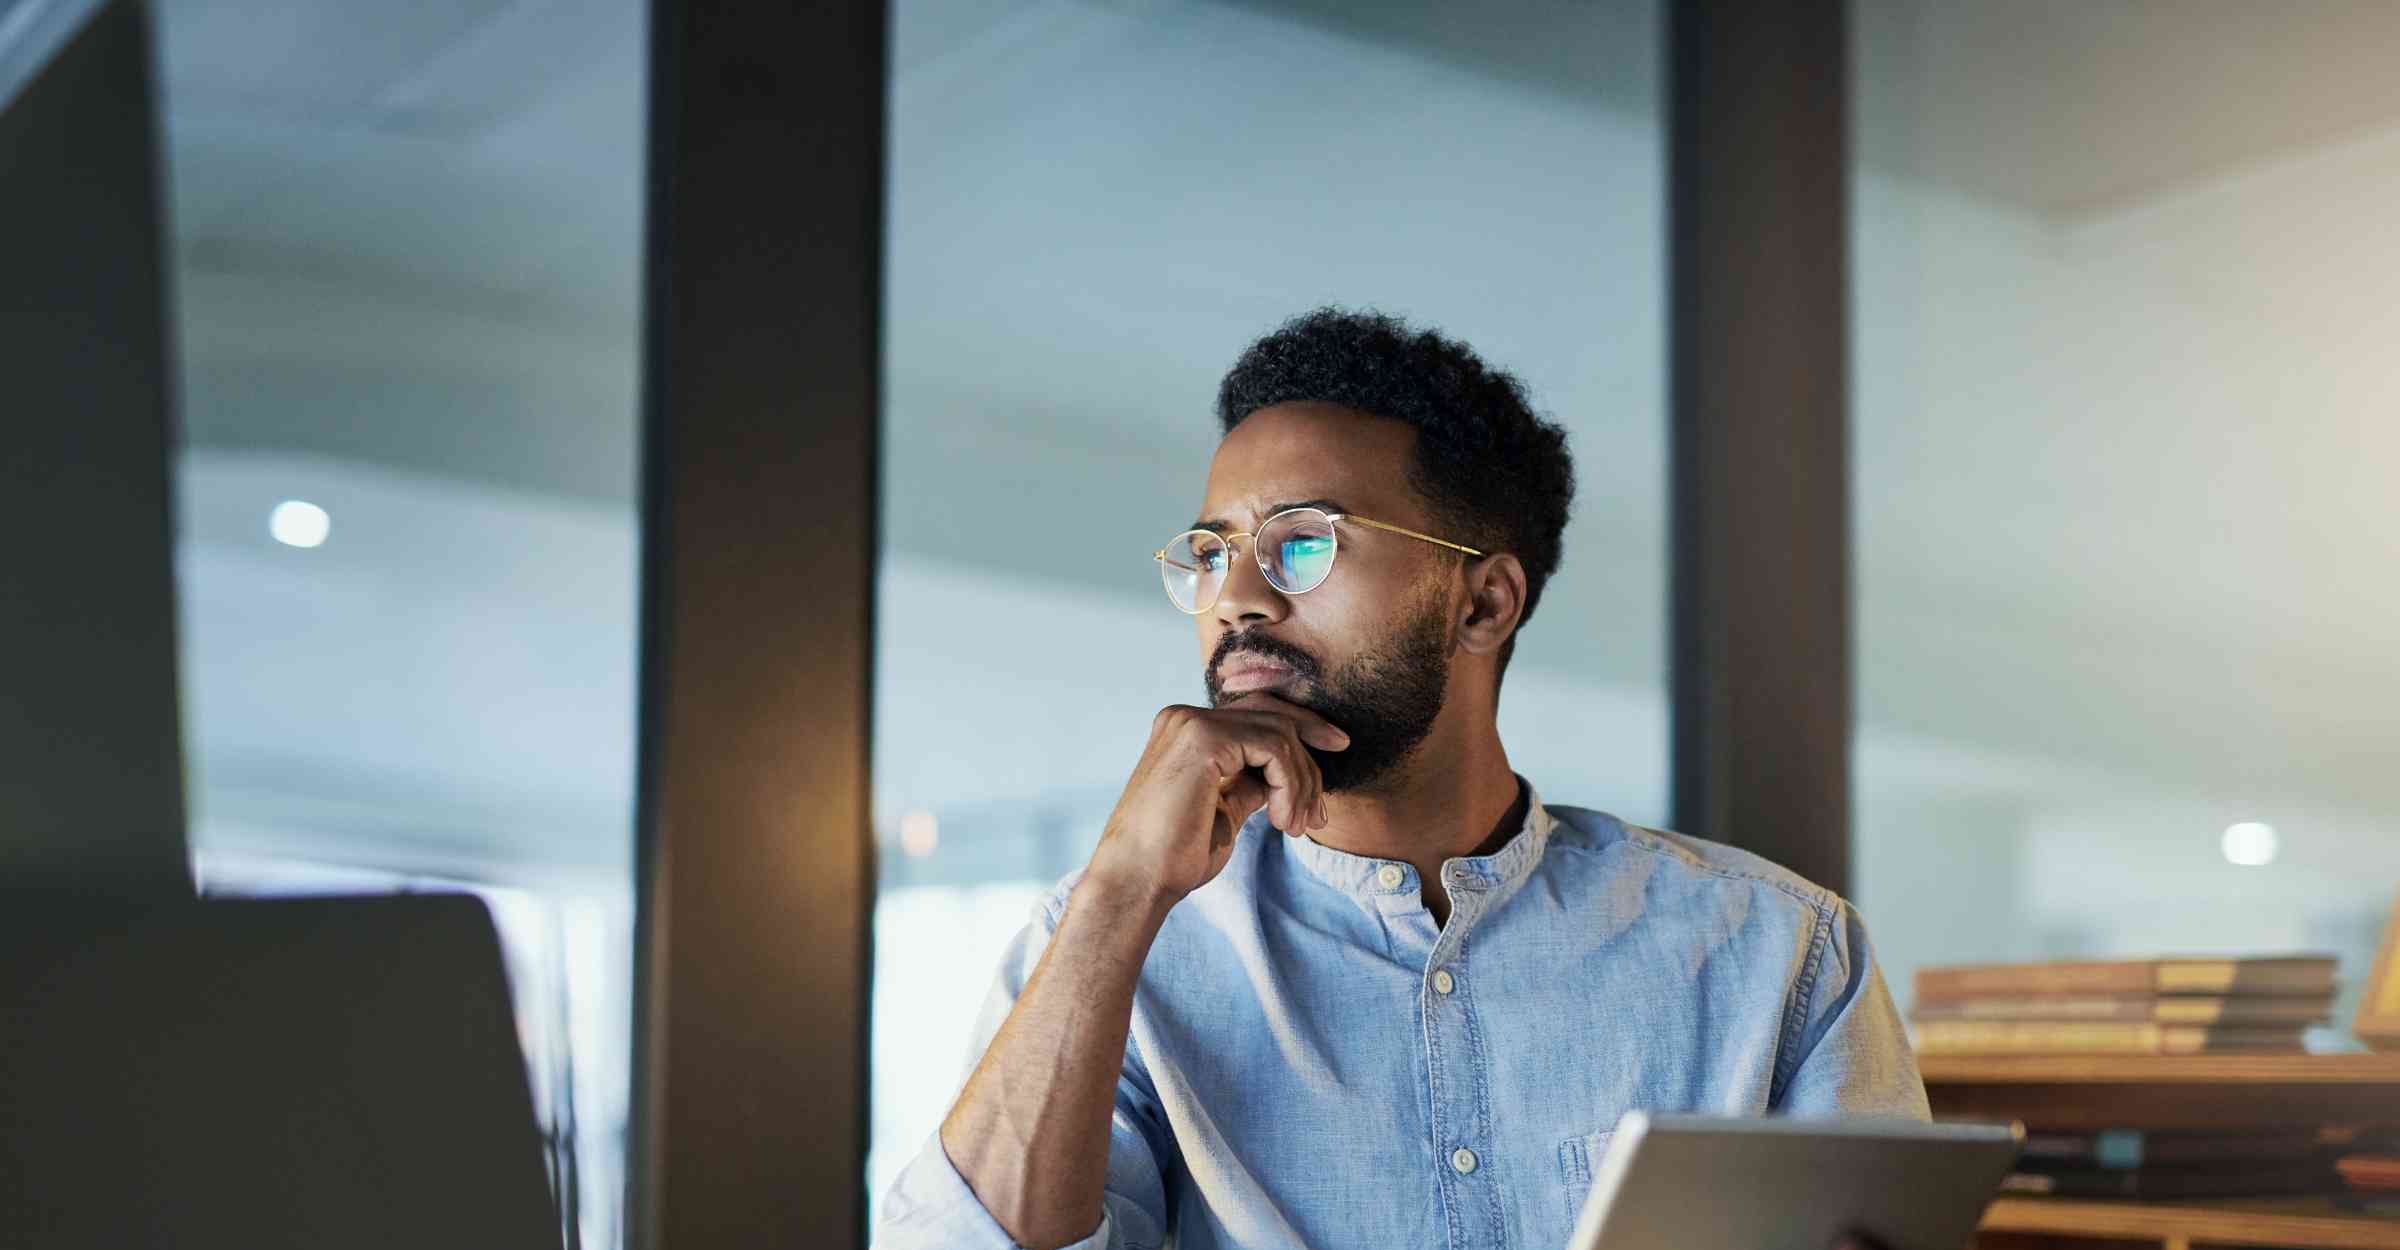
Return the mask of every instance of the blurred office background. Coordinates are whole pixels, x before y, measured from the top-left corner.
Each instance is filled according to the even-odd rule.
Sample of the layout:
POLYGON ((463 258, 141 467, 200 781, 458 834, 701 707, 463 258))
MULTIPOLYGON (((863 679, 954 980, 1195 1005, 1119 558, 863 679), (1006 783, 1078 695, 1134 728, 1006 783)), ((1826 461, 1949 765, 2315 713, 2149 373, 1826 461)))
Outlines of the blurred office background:
MULTIPOLYGON (((2400 7, 2379 2, 1860 0, 1853 8, 1852 450, 1857 702, 1854 882, 1896 993, 1925 962, 2178 951, 2332 950, 2354 987, 2400 880, 2400 578, 2400 422, 2400 226, 2400 7)), ((1518 766, 1550 800, 1668 821, 1663 14, 1655 0, 1527 4, 897 0, 891 40, 882 536, 873 753, 877 850, 870 1191, 878 1195, 946 1108, 996 955, 1041 891, 1089 851, 1156 706, 1202 697, 1191 625, 1165 603, 1147 553, 1189 518, 1213 443, 1214 381, 1249 338, 1317 303, 1373 306, 1446 329, 1518 374, 1575 439, 1581 491, 1564 567, 1522 646, 1501 719, 1518 766)), ((575 1179, 585 1245, 620 1245, 629 1074, 645 6, 630 0, 471 0, 421 5, 163 0, 158 6, 183 435, 178 563, 193 852, 203 888, 232 894, 464 885, 491 897, 509 943, 537 1097, 575 1179)))

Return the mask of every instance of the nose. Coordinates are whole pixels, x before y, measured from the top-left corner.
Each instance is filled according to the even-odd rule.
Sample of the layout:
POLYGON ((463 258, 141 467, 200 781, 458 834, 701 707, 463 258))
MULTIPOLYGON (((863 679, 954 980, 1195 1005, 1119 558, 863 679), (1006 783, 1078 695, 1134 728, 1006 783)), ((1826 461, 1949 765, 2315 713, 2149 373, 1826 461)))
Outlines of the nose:
POLYGON ((1241 540, 1231 555, 1226 581, 1211 612, 1224 627, 1237 628, 1256 623, 1281 621, 1288 612, 1289 600, 1266 580, 1254 554, 1255 535, 1241 540))

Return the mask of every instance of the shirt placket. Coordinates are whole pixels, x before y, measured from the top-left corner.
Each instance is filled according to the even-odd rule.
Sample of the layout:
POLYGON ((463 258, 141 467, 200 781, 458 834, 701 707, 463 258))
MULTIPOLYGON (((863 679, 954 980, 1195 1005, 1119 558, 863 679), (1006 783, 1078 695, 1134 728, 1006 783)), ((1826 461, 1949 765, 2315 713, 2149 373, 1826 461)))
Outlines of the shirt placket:
POLYGON ((1429 1085, 1436 1185, 1441 1195, 1450 1250, 1502 1250, 1504 1241, 1501 1197, 1496 1187, 1490 1117, 1488 1057, 1476 1014, 1468 960, 1469 935, 1488 900, 1488 884, 1465 865, 1446 866, 1444 885, 1452 901, 1451 917, 1433 945, 1420 978, 1420 1003, 1429 1085))

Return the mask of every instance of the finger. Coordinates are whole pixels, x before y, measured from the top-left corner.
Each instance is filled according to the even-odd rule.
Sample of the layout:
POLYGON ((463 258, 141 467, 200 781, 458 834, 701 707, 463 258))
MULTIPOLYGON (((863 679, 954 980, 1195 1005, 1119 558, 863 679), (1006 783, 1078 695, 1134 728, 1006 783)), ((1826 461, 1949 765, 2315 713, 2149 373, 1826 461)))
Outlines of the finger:
POLYGON ((1295 721, 1274 714, 1238 714, 1216 717, 1206 738, 1221 780, 1250 772, 1264 784, 1264 804, 1277 827, 1289 831, 1306 829, 1317 811, 1321 780, 1315 762, 1297 736, 1295 721))
POLYGON ((1294 797, 1293 828, 1298 832, 1319 827, 1323 803, 1323 782, 1321 770, 1302 739, 1298 724, 1287 721, 1281 728, 1292 770, 1302 784, 1294 797))
MULTIPOLYGON (((1330 814, 1324 802, 1321 771, 1306 749, 1311 744, 1304 735, 1313 735, 1322 749, 1341 750, 1350 745, 1349 735, 1310 711, 1263 692, 1253 692, 1217 710, 1236 713, 1239 723, 1290 739, 1293 776, 1306 784, 1297 787, 1288 807, 1280 808, 1272 815, 1279 827, 1290 832, 1324 828, 1330 823, 1330 814)), ((1245 755, 1241 767, 1258 767, 1259 761, 1245 755)))
POLYGON ((1265 742, 1265 734, 1245 726, 1223 726, 1213 747, 1219 778, 1216 784, 1218 802, 1229 814, 1239 810, 1243 818, 1263 808, 1280 827, 1285 817, 1281 799, 1288 786, 1278 783, 1284 772, 1281 761, 1265 742))
POLYGON ((1348 733, 1325 719, 1313 710, 1281 698, 1268 691, 1262 690, 1243 694, 1223 705, 1226 709, 1258 712, 1283 718, 1293 723, 1303 741, 1319 749, 1337 751, 1346 749, 1352 739, 1348 733))
POLYGON ((1318 779, 1314 762, 1302 749, 1293 726, 1288 722, 1249 725, 1241 740, 1244 767, 1257 769, 1271 793, 1267 804, 1279 829, 1299 830, 1315 804, 1318 779))
POLYGON ((1245 771, 1227 779, 1220 785, 1219 805, 1237 829, 1262 807, 1267 806, 1270 796, 1269 788, 1256 774, 1245 771))
MULTIPOLYGON (((1321 827, 1323 811, 1323 782, 1321 769, 1309 750, 1304 734, 1307 722, 1291 717, 1272 718, 1270 725, 1285 743, 1293 773, 1300 783, 1295 798, 1294 819, 1302 829, 1321 827)), ((1320 719, 1317 723, 1324 727, 1318 733, 1335 735, 1345 747, 1349 740, 1346 734, 1320 719)), ((1308 717, 1315 715, 1305 709, 1296 709, 1308 717)))

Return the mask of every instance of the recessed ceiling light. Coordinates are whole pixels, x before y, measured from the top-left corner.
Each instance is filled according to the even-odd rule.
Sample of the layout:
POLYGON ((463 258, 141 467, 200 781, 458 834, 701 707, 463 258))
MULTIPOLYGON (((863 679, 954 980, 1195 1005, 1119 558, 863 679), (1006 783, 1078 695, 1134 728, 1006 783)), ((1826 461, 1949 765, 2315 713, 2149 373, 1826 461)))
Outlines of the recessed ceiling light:
POLYGON ((2230 863, 2242 866, 2263 866, 2274 862, 2279 850, 2279 838, 2275 829, 2267 824, 2255 822, 2241 822, 2229 826, 2223 834, 2222 849, 2225 859, 2230 863))
POLYGON ((281 543, 302 549, 318 547, 326 541, 330 531, 330 518, 327 512, 315 504, 299 500, 287 500, 277 505, 270 514, 269 529, 271 536, 281 543))

